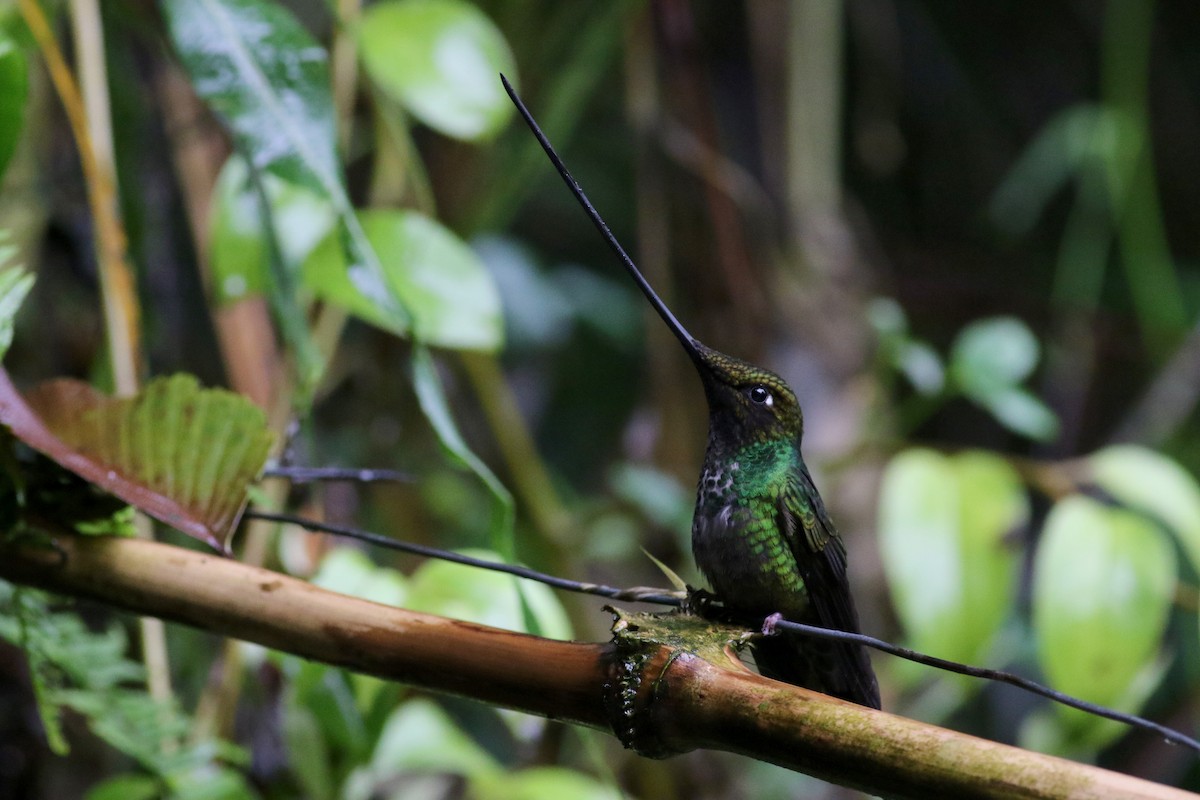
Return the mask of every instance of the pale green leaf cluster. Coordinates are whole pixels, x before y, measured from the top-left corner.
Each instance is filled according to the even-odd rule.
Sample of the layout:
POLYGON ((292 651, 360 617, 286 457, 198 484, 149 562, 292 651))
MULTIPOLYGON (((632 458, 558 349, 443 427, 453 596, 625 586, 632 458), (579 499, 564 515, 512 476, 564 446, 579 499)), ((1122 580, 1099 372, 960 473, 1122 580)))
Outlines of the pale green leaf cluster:
POLYGON ((910 332, 905 314, 899 304, 889 298, 876 298, 867 308, 868 318, 879 339, 879 358, 886 370, 900 373, 918 394, 899 421, 904 429, 912 429, 940 404, 956 397, 963 397, 982 408, 1007 429, 1036 440, 1051 440, 1058 432, 1058 422, 1052 411, 1022 384, 1031 377, 1040 360, 1040 346, 1035 336, 1021 320, 1003 316, 977 320, 965 326, 951 344, 948 357, 944 360, 933 347, 910 332))
MULTIPOLYGON (((412 786, 460 775, 481 796, 520 796, 537 800, 568 796, 608 797, 610 790, 578 772, 566 769, 527 769, 507 773, 505 761, 468 733, 481 727, 504 740, 525 743, 536 740, 545 722, 521 714, 471 706, 476 724, 467 726, 441 704, 424 697, 411 697, 395 684, 275 653, 271 655, 290 677, 284 709, 284 730, 289 752, 289 765, 306 798, 372 797, 397 782, 412 786)), ((382 603, 503 628, 567 639, 572 628, 557 597, 544 585, 513 581, 510 577, 443 561, 428 561, 408 576, 390 568, 377 566, 360 550, 338 547, 325 555, 311 581, 324 588, 382 603)), ((486 560, 498 560, 498 554, 473 549, 466 554, 486 560)))
MULTIPOLYGON (((1000 632, 1022 624, 1016 594, 1024 548, 1033 545, 1030 624, 1039 673, 1053 688, 1091 702, 1136 713, 1158 685, 1171 661, 1163 641, 1180 574, 1176 553, 1182 552, 1195 572, 1200 565, 1200 484, 1175 462, 1148 449, 1127 445, 1106 448, 1085 459, 1082 468, 1060 465, 1059 470, 1075 469, 1079 488, 1053 503, 1038 537, 1029 535, 1029 503, 1021 474, 999 456, 972 451, 950 456, 923 449, 905 450, 892 459, 883 476, 879 517, 883 561, 895 605, 911 644, 920 651, 962 662, 1001 667, 1017 654, 988 648, 1000 632)), ((1077 755, 1095 751, 1125 731, 1122 726, 1072 709, 1058 708, 1028 717, 1021 734, 1027 745, 1077 755)), ((998 363, 1013 355, 993 354, 998 363)))

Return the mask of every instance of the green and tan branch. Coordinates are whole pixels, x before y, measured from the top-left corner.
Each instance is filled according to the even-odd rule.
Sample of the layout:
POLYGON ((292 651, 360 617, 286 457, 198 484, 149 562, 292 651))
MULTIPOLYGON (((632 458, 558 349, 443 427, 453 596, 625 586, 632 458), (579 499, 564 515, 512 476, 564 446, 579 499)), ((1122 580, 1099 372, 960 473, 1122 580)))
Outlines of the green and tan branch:
POLYGON ((10 549, 0 556, 0 577, 70 595, 89 597, 132 612, 154 615, 364 673, 611 732, 616 718, 623 741, 650 755, 665 755, 703 748, 736 752, 886 797, 1051 798, 1114 796, 1129 798, 1181 798, 1195 795, 1108 771, 1007 746, 843 702, 733 668, 724 668, 644 636, 639 640, 622 637, 619 644, 561 642, 393 608, 333 593, 284 575, 212 555, 141 540, 59 536, 59 549, 10 549))

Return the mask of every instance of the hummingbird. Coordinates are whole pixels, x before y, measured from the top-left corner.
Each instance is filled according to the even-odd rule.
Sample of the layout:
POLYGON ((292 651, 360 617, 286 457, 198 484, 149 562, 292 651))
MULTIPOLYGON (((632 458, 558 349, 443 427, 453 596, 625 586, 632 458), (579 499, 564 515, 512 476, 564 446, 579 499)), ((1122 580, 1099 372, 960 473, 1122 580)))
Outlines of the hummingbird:
MULTIPOLYGON (((709 408, 708 441, 699 482, 692 529, 692 546, 696 563, 725 610, 740 619, 766 619, 766 631, 780 618, 858 634, 859 620, 848 585, 846 548, 829 516, 801 454, 803 415, 795 394, 778 374, 712 349, 691 336, 642 275, 573 177, 507 79, 501 74, 504 89, 572 193, 664 323, 677 338, 699 373, 709 408)), ((879 688, 864 647, 848 642, 798 638, 783 631, 759 638, 751 647, 760 672, 767 677, 810 688, 865 706, 880 708, 879 688)))

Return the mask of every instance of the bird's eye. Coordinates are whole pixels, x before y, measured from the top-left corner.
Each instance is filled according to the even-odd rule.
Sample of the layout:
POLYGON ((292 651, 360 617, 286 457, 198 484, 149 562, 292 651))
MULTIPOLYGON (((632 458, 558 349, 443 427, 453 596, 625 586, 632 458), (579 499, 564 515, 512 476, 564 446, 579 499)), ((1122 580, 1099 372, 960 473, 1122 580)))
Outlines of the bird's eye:
POLYGON ((773 397, 769 390, 759 384, 750 389, 749 396, 753 403, 768 406, 773 405, 773 397))

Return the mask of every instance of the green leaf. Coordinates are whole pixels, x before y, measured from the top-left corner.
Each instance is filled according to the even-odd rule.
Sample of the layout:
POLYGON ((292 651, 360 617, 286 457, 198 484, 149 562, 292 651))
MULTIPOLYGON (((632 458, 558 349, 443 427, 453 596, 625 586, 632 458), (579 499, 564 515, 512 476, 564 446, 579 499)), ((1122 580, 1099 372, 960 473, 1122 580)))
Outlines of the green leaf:
POLYGON ((1117 445, 1102 450, 1088 458, 1086 464, 1092 480, 1120 502, 1133 510, 1148 514, 1161 521, 1179 541, 1183 551, 1196 571, 1200 573, 1200 487, 1194 477, 1173 460, 1152 450, 1134 445, 1117 445))
POLYGON ((893 357, 893 363, 906 377, 915 390, 924 395, 934 395, 943 390, 945 383, 945 371, 941 359, 933 348, 924 342, 908 340, 897 345, 893 357))
POLYGON ((609 471, 608 481, 613 490, 620 499, 634 506, 648 519, 656 525, 673 530, 690 532, 694 505, 694 492, 684 488, 674 476, 651 467, 627 462, 615 464, 609 471))
POLYGON ((0 27, 0 176, 2 176, 16 148, 23 125, 28 88, 27 68, 24 54, 14 41, 0 27))
POLYGON ((466 140, 477 140, 493 135, 503 127, 513 111, 497 77, 502 72, 515 79, 515 60, 501 32, 477 6, 461 0, 392 0, 371 5, 363 15, 359 38, 365 65, 372 79, 420 120, 445 135, 466 140))
POLYGON ((980 661, 1013 605, 1019 562, 1018 553, 1005 541, 1008 534, 1028 520, 1029 506, 1018 475, 1004 460, 983 452, 970 452, 948 457, 929 450, 910 449, 896 456, 885 470, 880 498, 879 527, 884 568, 900 618, 914 648, 965 663, 980 661))
POLYGON ((445 453, 455 462, 473 472, 488 489, 493 498, 493 512, 490 528, 492 548, 509 560, 513 557, 513 541, 514 503, 510 493, 494 474, 465 443, 453 420, 432 356, 427 348, 419 346, 413 349, 412 364, 414 389, 423 412, 431 424, 445 453))
POLYGON ((383 604, 399 607, 405 604, 408 593, 408 580, 398 571, 376 565, 361 551, 347 547, 338 547, 326 554, 311 581, 314 585, 333 591, 383 604))
POLYGON ((1022 381, 1032 373, 1039 359, 1039 346, 1036 338, 1024 323, 1013 317, 997 317, 974 322, 964 327, 957 337, 951 349, 950 373, 964 394, 976 400, 985 401, 992 396, 1022 381))
POLYGON ((304 267, 305 282, 318 296, 338 304, 369 322, 400 335, 411 334, 410 323, 416 327, 415 338, 428 344, 456 348, 495 351, 503 344, 503 324, 499 296, 493 280, 474 251, 438 222, 418 212, 397 210, 362 211, 360 217, 368 242, 386 266, 387 286, 410 313, 400 316, 393 314, 394 304, 380 303, 378 297, 365 295, 350 280, 343 253, 336 236, 328 236, 311 254, 304 267))
POLYGON ((950 362, 950 377, 962 393, 993 414, 997 420, 1013 431, 1040 440, 1051 439, 1057 432, 1057 419, 1044 403, 1017 385, 1032 373, 1038 362, 1040 349, 1036 338, 1024 323, 1012 317, 997 317, 972 323, 963 329, 952 346, 950 362))
MULTIPOLYGON (((214 294, 220 304, 267 293, 271 283, 269 269, 270 247, 265 237, 260 198, 255 190, 246 161, 235 153, 225 162, 212 195, 209 259, 213 277, 214 294)), ((330 230, 335 221, 333 209, 322 195, 271 174, 264 174, 263 182, 284 264, 293 274, 298 274, 305 259, 330 230)))
POLYGON ((989 206, 989 216, 997 227, 1010 236, 1026 235, 1034 226, 1048 204, 1069 181, 1076 178, 1088 167, 1103 167, 1116 151, 1121 114, 1118 110, 1097 105, 1077 104, 1067 108, 1048 121, 1020 155, 991 199, 989 206))
MULTIPOLYGON (((282 5, 251 0, 164 0, 163 9, 171 38, 198 94, 226 121, 238 147, 258 173, 269 172, 318 194, 334 208, 340 227, 341 245, 346 249, 350 279, 358 289, 398 319, 406 319, 407 311, 390 291, 383 268, 362 231, 345 188, 337 159, 326 52, 282 5)), ((322 365, 306 335, 295 323, 294 297, 273 297, 273 308, 301 362, 301 403, 312 393, 322 365)))
POLYGON ((281 4, 249 0, 164 0, 162 6, 172 40, 197 92, 232 129, 240 151, 247 155, 257 170, 272 172, 291 182, 321 193, 337 193, 341 182, 335 142, 334 119, 326 52, 281 4))
POLYGON ((324 800, 335 797, 334 782, 330 767, 331 760, 329 750, 314 714, 304 706, 292 702, 284 705, 282 735, 287 751, 288 762, 300 788, 302 796, 314 800, 324 800))
POLYGON ((880 339, 880 350, 886 363, 903 374, 919 393, 928 396, 941 392, 945 385, 945 368, 937 352, 928 344, 910 336, 906 316, 901 306, 895 300, 885 297, 876 297, 868 304, 866 312, 868 321, 880 339))
MULTIPOLYGON (((337 214, 350 282, 382 318, 411 330, 417 340, 424 331, 413 328, 411 314, 372 247, 355 214, 337 168, 333 131, 333 116, 325 52, 282 6, 246 0, 163 0, 169 33, 198 93, 228 120, 239 149, 246 153, 252 165, 324 194, 337 214)), ((511 549, 512 501, 506 489, 461 440, 449 414, 446 398, 423 346, 414 347, 414 381, 421 406, 445 449, 479 476, 496 498, 497 510, 493 525, 493 543, 502 552, 511 549)), ((302 396, 310 395, 316 380, 312 358, 301 352, 304 362, 302 396)), ((291 317, 276 311, 284 321, 291 317)), ((303 342, 297 334, 289 340, 303 342)))
POLYGON ((19 266, 9 264, 16 251, 15 246, 7 244, 8 236, 7 231, 0 231, 0 360, 5 356, 12 341, 16 315, 33 285, 35 277, 19 266))
POLYGON ((883 296, 871 298, 866 308, 866 319, 876 334, 882 338, 905 338, 908 334, 908 326, 907 317, 902 307, 895 299, 883 296))
POLYGON ((66 468, 160 520, 219 549, 224 549, 245 505, 248 485, 260 474, 272 441, 263 412, 245 397, 221 389, 201 389, 193 376, 179 375, 151 380, 136 397, 108 398, 82 382, 59 378, 39 385, 27 394, 28 408, 17 407, 21 399, 10 394, 0 397, 0 420, 10 425, 15 435, 66 468), (30 407, 40 419, 28 419, 30 407))
MULTIPOLYGON (((1050 513, 1035 557, 1032 602, 1039 661, 1052 687, 1095 703, 1131 710, 1129 694, 1139 675, 1152 668, 1163 637, 1176 582, 1176 556, 1166 535, 1143 516, 1075 494, 1056 504, 1050 513)), ((1077 712, 1063 717, 1090 724, 1077 712)))
MULTIPOLYGON (((156 787, 164 780, 172 787, 171 798, 184 796, 174 783, 182 772, 189 772, 187 784, 199 789, 229 782, 221 774, 231 772, 215 762, 247 762, 246 754, 237 747, 221 740, 203 740, 185 745, 178 744, 190 723, 173 703, 160 703, 140 689, 127 688, 128 684, 144 681, 144 668, 125 657, 128 644, 123 628, 115 624, 100 632, 93 631, 73 612, 52 612, 46 596, 33 590, 18 589, 0 580, 0 637, 19 645, 28 657, 30 676, 51 745, 56 744, 58 714, 63 706, 77 712, 95 735, 157 775, 156 787)), ((88 797, 140 797, 148 785, 132 776, 124 776, 96 789, 88 797)), ((250 797, 245 793, 227 792, 214 797, 250 797)))
POLYGON ((125 773, 106 779, 90 788, 83 800, 155 800, 161 796, 162 788, 161 782, 153 776, 133 773, 125 773))
POLYGON ((502 303, 506 334, 506 349, 544 351, 562 346, 572 330, 575 304, 559 290, 550 276, 541 269, 530 249, 513 239, 495 235, 485 235, 473 238, 471 245, 495 281, 502 303))
POLYGON ((593 778, 578 771, 562 767, 547 766, 524 769, 513 772, 499 772, 481 775, 471 782, 472 796, 489 798, 489 800, 559 800, 566 797, 575 800, 620 800, 624 795, 616 786, 607 786, 593 778))
POLYGON ((997 391, 979 402, 1000 422, 1012 431, 1040 441, 1046 441, 1054 438, 1058 431, 1058 420, 1055 414, 1040 400, 1020 387, 1012 387, 1007 389, 997 391))
POLYGON ((471 777, 495 772, 500 769, 499 764, 454 723, 442 708, 432 701, 425 699, 415 699, 404 703, 390 716, 379 737, 369 765, 378 783, 402 772, 419 771, 447 772, 471 777))
MULTIPOLYGON (((526 622, 522 599, 522 594, 533 614, 538 634, 552 638, 565 639, 571 638, 571 627, 564 610, 552 590, 541 584, 524 582, 519 591, 513 577, 505 574, 451 562, 432 560, 422 565, 411 577, 410 592, 407 604, 409 609, 521 632, 532 632, 526 622)), ((494 561, 502 560, 496 553, 482 550, 467 550, 461 552, 476 558, 494 561)))

